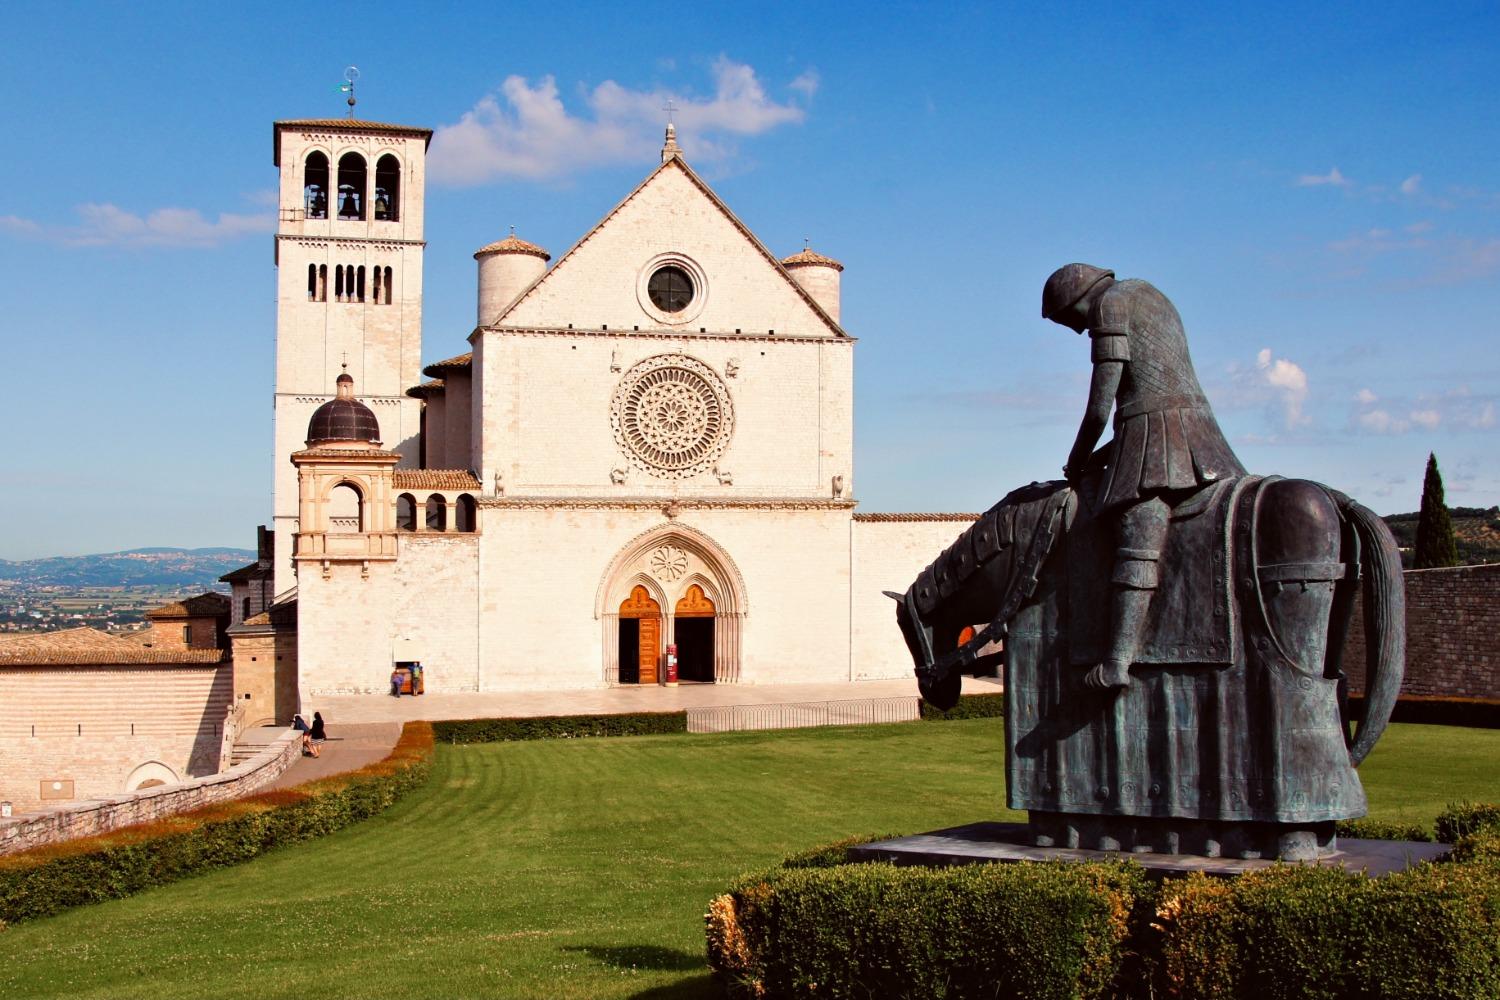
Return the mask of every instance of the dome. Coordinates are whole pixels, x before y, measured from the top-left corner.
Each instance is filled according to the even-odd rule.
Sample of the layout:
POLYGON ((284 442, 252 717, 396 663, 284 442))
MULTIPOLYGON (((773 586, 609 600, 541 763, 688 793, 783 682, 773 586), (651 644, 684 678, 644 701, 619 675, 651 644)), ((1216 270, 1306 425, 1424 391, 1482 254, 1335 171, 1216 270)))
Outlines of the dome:
POLYGON ((812 266, 819 266, 831 268, 837 271, 842 271, 844 267, 839 261, 813 251, 809 247, 782 260, 782 265, 787 268, 792 268, 812 266))
POLYGON ((321 405, 313 414, 308 425, 307 444, 311 446, 328 442, 364 442, 378 445, 380 441, 378 422, 374 413, 365 405, 354 398, 352 377, 343 372, 336 381, 337 393, 335 398, 321 405))
POLYGON ((489 244, 475 252, 473 256, 477 259, 482 256, 497 254, 520 254, 538 257, 545 261, 550 260, 550 254, 541 247, 518 238, 513 233, 503 239, 489 244))

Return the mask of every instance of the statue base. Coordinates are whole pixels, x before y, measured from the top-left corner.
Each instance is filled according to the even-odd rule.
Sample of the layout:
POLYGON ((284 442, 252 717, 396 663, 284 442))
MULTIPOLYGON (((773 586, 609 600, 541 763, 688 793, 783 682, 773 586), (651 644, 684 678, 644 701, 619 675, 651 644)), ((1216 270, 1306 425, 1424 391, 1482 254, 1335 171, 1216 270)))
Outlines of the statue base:
MULTIPOLYGON (((961 864, 1055 861, 1134 861, 1158 878, 1198 872, 1221 877, 1230 877, 1275 865, 1279 861, 1267 858, 1211 857, 1163 852, 1106 850, 1061 846, 1036 846, 1032 829, 1027 824, 984 822, 854 847, 849 854, 855 861, 884 861, 900 865, 947 866, 961 864)), ((1341 867, 1378 877, 1407 869, 1419 863, 1439 860, 1450 851, 1446 844, 1343 838, 1330 853, 1295 863, 1341 867)))
POLYGON ((1287 824, 1103 815, 1087 815, 1032 811, 1028 812, 1030 839, 1036 846, 1116 852, 1166 854, 1254 860, 1310 861, 1337 853, 1334 822, 1287 824))

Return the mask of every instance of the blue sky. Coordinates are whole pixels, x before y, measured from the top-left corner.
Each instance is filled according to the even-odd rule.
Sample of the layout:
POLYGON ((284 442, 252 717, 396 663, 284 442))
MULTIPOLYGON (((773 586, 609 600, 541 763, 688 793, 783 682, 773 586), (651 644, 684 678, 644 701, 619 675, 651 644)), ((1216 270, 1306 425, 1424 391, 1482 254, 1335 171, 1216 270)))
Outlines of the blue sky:
POLYGON ((665 96, 674 98, 687 157, 776 253, 812 246, 844 261, 843 323, 856 337, 856 491, 864 510, 981 510, 1017 483, 1057 476, 1077 426, 1089 371, 1086 342, 1039 318, 1040 286, 1054 267, 1079 259, 1152 281, 1181 309, 1200 376, 1233 443, 1252 471, 1320 479, 1385 512, 1416 509, 1427 451, 1437 451, 1452 504, 1487 506, 1498 502, 1500 252, 1500 11, 1492 4, 1235 6, 1230 13, 1056 3, 1031 13, 989 5, 474 5, 65 5, 10 2, 3 20, 12 44, 0 64, 8 154, 0 164, 0 339, 9 376, 0 559, 156 545, 248 545, 270 513, 273 309, 271 121, 342 114, 341 69, 360 66, 360 116, 439 129, 429 173, 424 346, 427 361, 462 352, 473 319, 473 250, 508 230, 561 253, 653 166, 665 96))

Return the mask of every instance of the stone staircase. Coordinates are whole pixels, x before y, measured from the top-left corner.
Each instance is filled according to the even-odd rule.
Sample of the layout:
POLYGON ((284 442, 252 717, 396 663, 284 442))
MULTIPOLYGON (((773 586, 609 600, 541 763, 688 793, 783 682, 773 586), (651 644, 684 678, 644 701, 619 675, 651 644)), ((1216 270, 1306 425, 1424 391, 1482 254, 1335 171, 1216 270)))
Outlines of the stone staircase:
POLYGON ((246 762, 258 755, 278 737, 286 731, 286 727, 268 726, 247 729, 240 733, 233 744, 230 755, 229 766, 234 767, 246 762))

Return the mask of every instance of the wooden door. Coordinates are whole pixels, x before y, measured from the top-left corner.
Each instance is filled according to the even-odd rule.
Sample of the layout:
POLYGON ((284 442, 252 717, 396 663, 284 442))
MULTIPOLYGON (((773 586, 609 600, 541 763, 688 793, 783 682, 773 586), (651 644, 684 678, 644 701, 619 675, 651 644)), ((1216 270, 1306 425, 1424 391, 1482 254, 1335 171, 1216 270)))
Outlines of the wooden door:
POLYGON ((639 684, 657 684, 657 669, 659 642, 662 620, 658 618, 640 618, 638 651, 639 661, 639 684))

